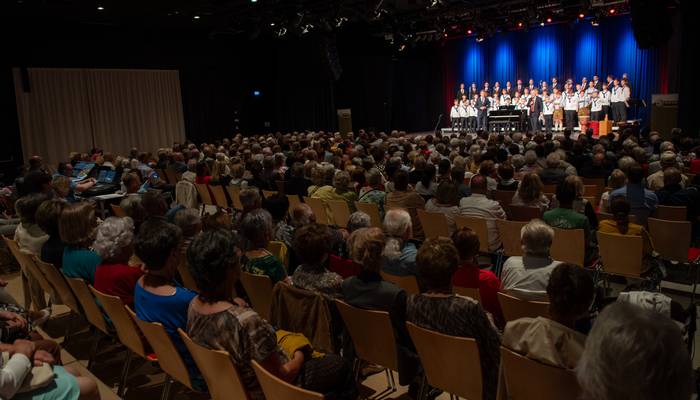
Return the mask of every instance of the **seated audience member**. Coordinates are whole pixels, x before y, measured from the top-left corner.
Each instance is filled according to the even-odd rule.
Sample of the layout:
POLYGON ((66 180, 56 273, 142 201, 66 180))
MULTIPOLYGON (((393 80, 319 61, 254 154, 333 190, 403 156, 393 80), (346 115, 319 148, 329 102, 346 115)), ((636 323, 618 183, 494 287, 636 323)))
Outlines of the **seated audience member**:
POLYGON ((211 175, 210 170, 206 162, 200 162, 196 164, 196 168, 195 172, 196 174, 195 183, 200 184, 209 184, 212 178, 211 175))
POLYGON ((406 320, 426 329, 453 336, 475 338, 479 350, 483 388, 483 399, 496 400, 497 377, 499 368, 499 348, 500 342, 497 331, 491 324, 482 307, 474 300, 452 294, 452 280, 459 264, 459 253, 449 239, 439 238, 437 239, 428 239, 419 250, 416 261, 419 283, 424 293, 408 296, 406 307, 406 320))
POLYGON ((19 339, 11 343, 0 343, 0 351, 8 358, 0 357, 0 398, 17 400, 46 399, 67 400, 71 399, 88 400, 100 400, 100 394, 96 382, 88 377, 83 377, 74 367, 64 367, 60 365, 60 361, 46 351, 41 349, 35 342, 19 339), (41 380, 43 376, 49 382, 41 382, 45 385, 32 387, 31 383, 38 385, 37 379, 41 380))
POLYGON ((460 214, 459 201, 459 197, 456 185, 448 180, 445 180, 440 183, 434 193, 434 197, 427 201, 425 205, 425 210, 431 212, 444 214, 447 221, 448 229, 450 234, 455 231, 456 228, 455 217, 460 214))
POLYGON ((518 181, 514 179, 514 169, 509 162, 499 164, 498 169, 498 176, 500 179, 497 186, 497 190, 508 191, 515 191, 518 189, 519 183, 518 181))
POLYGON ((416 245, 409 240, 412 239, 412 226, 411 217, 407 211, 403 209, 392 209, 387 212, 383 223, 384 231, 386 235, 386 244, 383 252, 384 260, 383 271, 390 274, 402 276, 411 275, 416 275, 415 261, 417 250, 416 245))
POLYGON ((469 197, 471 194, 471 190, 469 186, 465 182, 465 171, 464 167, 459 166, 455 166, 450 170, 451 180, 457 185, 458 195, 460 200, 465 197, 469 197))
POLYGON ((60 238, 59 229, 59 219, 62 212, 67 204, 64 200, 52 199, 42 203, 37 210, 36 215, 36 222, 43 232, 45 232, 49 235, 49 239, 42 245, 41 250, 40 259, 45 262, 54 265, 58 270, 62 268, 63 255, 65 244, 60 238))
POLYGON ((464 216, 483 218, 487 219, 488 232, 489 238, 489 251, 495 252, 501 245, 501 238, 495 222, 496 219, 506 220, 506 213, 497 201, 486 198, 487 188, 487 180, 481 175, 474 175, 471 180, 471 185, 472 195, 460 200, 460 214, 464 216))
POLYGON ((595 179, 596 178, 601 178, 606 179, 610 174, 610 170, 606 164, 605 154, 602 152, 596 152, 593 156, 589 162, 584 162, 579 174, 582 177, 595 179))
POLYGON ((65 176, 59 175, 52 178, 51 186, 56 198, 72 203, 78 201, 75 197, 74 191, 70 188, 72 183, 71 178, 65 176))
POLYGON ((40 256, 42 247, 49 238, 49 235, 40 228, 36 221, 36 213, 40 205, 49 198, 45 195, 40 193, 32 193, 18 199, 15 203, 15 209, 20 219, 20 223, 17 227, 14 236, 21 251, 25 253, 40 256))
POLYGON ((356 211, 350 215, 347 225, 347 231, 349 235, 356 230, 363 228, 367 228, 371 226, 371 217, 367 214, 361 211, 356 211))
POLYGON ((123 210, 125 214, 133 220, 135 227, 135 231, 137 232, 142 224, 145 220, 147 215, 145 210, 142 204, 142 196, 136 195, 128 196, 119 202, 119 207, 123 210))
POLYGON ((314 223, 316 222, 315 214, 309 205, 305 203, 300 203, 295 206, 292 210, 291 220, 291 224, 294 229, 297 229, 307 224, 314 223))
POLYGON ((582 268, 571 264, 559 264, 551 273, 547 287, 547 292, 549 303, 549 317, 523 318, 507 323, 502 338, 502 345, 529 358, 557 367, 569 369, 574 369, 577 365, 584 348, 586 336, 576 331, 574 327, 577 321, 587 315, 594 298, 594 283, 590 273, 582 268))
POLYGON ((179 246, 182 237, 180 229, 174 225, 161 220, 152 220, 144 223, 137 235, 134 244, 136 254, 143 263, 143 270, 144 274, 137 282, 134 289, 134 304, 136 316, 141 320, 149 322, 158 322, 162 324, 184 361, 195 386, 198 390, 202 390, 205 386, 195 364, 184 343, 178 334, 177 329, 186 330, 189 304, 197 294, 187 289, 176 285, 174 279, 180 257, 179 246))
MULTIPOLYGON (((676 154, 671 151, 667 151, 662 153, 660 158, 661 170, 653 173, 646 178, 647 188, 652 191, 657 191, 665 186, 665 171, 671 168, 678 169, 678 163, 676 154)), ((680 174, 678 170, 679 175, 680 175, 678 184, 683 188, 685 188, 688 182, 688 178, 684 175, 680 174)))
POLYGON ((181 254, 184 256, 189 245, 196 235, 197 235, 202 231, 203 225, 199 210, 195 209, 182 209, 177 211, 173 219, 174 224, 182 230, 182 242, 180 248, 181 254))
POLYGON ((309 224, 300 228, 295 232, 294 239, 294 247, 295 253, 302 263, 296 269, 291 278, 293 285, 307 290, 316 291, 331 297, 337 297, 340 293, 340 286, 342 282, 342 278, 338 274, 328 271, 324 265, 328 258, 330 247, 330 234, 328 226, 317 224, 309 224))
POLYGON ((382 188, 382 176, 379 170, 375 168, 371 168, 367 173, 367 186, 361 187, 359 194, 358 201, 364 203, 373 203, 377 205, 380 213, 380 218, 384 216, 384 210, 385 198, 387 194, 382 188))
POLYGON ((438 185, 435 180, 436 170, 435 166, 432 164, 427 164, 423 171, 423 174, 421 178, 418 182, 415 187, 415 192, 425 198, 433 196, 438 185))
POLYGON ((65 207, 59 219, 59 232, 61 240, 65 243, 62 262, 62 271, 65 276, 72 278, 80 278, 90 285, 94 285, 95 270, 102 260, 100 256, 90 248, 94 240, 97 223, 94 206, 88 201, 69 205, 65 207))
POLYGON ((231 216, 223 210, 218 210, 212 214, 206 214, 202 220, 202 230, 205 231, 219 229, 223 229, 232 230, 232 225, 231 216))
POLYGON ((477 261, 480 244, 478 235, 469 228, 464 227, 452 233, 452 241, 458 251, 460 260, 460 265, 453 277, 452 284, 457 287, 472 288, 479 289, 479 294, 483 308, 493 316, 497 326, 503 327, 503 315, 498 301, 497 294, 501 287, 501 281, 493 272, 479 268, 477 261))
POLYGON ((141 190, 142 184, 140 176, 137 172, 130 172, 125 174, 122 178, 122 183, 123 191, 127 194, 137 194, 141 190))
POLYGON ((413 228, 413 234, 416 239, 421 240, 425 237, 417 214, 416 209, 425 209, 425 201, 422 196, 413 190, 409 190, 408 183, 408 173, 402 170, 398 170, 394 175, 394 191, 387 193, 385 205, 388 208, 401 208, 406 210, 410 214, 413 228))
POLYGON ((655 311, 646 310, 634 305, 617 302, 606 307, 598 316, 586 340, 586 344, 577 368, 577 376, 583 399, 610 400, 654 400, 658 399, 673 400, 690 400, 695 384, 695 377, 687 347, 683 340, 681 331, 675 322, 655 311))
POLYGON ((273 235, 272 240, 284 243, 288 249, 291 249, 293 240, 294 228, 287 223, 287 219, 289 207, 289 201, 285 195, 275 195, 264 200, 264 208, 270 212, 273 222, 273 235))
POLYGON ((246 214, 254 210, 260 209, 262 206, 262 197, 259 189, 255 187, 252 187, 241 190, 239 194, 239 198, 242 206, 242 211, 236 215, 233 226, 238 228, 242 220, 246 214))
POLYGON ((558 207, 544 213, 543 220, 551 226, 560 229, 582 229, 584 234, 585 254, 585 262, 588 263, 595 257, 595 245, 593 241, 592 228, 586 215, 575 210, 574 207, 579 191, 578 183, 575 176, 569 176, 562 184, 558 186, 556 196, 559 203, 558 207))
POLYGON ((552 270, 561 263, 552 259, 550 255, 550 250, 554 235, 554 231, 551 227, 540 220, 532 220, 521 229, 521 240, 523 256, 516 256, 510 257, 504 262, 501 278, 503 291, 509 293, 526 300, 546 300, 546 289, 552 270))
POLYGON ((335 197, 330 200, 343 200, 347 202, 350 212, 354 212, 356 208, 355 203, 358 199, 357 193, 351 188, 350 181, 350 175, 345 171, 337 171, 334 176, 333 181, 334 191, 335 197))
POLYGON ((693 189, 685 189, 682 183, 682 175, 679 169, 673 167, 667 168, 663 171, 664 182, 664 186, 656 191, 656 194, 660 205, 669 206, 688 206, 700 200, 697 195, 697 191, 693 189))
POLYGON ((295 194, 300 196, 300 201, 302 197, 307 195, 309 186, 311 186, 311 180, 304 178, 304 164, 300 162, 296 162, 292 164, 290 175, 290 179, 285 181, 285 195, 295 194))
POLYGON ((96 268, 94 288, 108 295, 118 296, 124 304, 133 307, 134 295, 134 288, 136 283, 143 274, 140 266, 130 266, 129 261, 134 251, 133 241, 134 237, 134 230, 133 221, 128 217, 121 218, 109 217, 98 227, 93 248, 100 256, 103 262, 96 268))
POLYGON ((198 287, 203 291, 191 301, 187 318, 187 331, 192 340, 205 347, 227 351, 238 372, 242 383, 251 400, 261 400, 265 398, 250 363, 254 360, 262 365, 266 370, 286 382, 328 395, 327 398, 350 399, 355 392, 352 375, 340 356, 330 354, 326 355, 313 351, 307 339, 300 335, 282 331, 275 332, 274 328, 250 308, 242 304, 240 300, 232 298, 232 290, 240 276, 240 263, 232 233, 224 230, 213 230, 205 232, 193 241, 187 253, 188 264, 198 287))
POLYGON ((629 167, 626 185, 618 189, 612 191, 609 196, 609 201, 618 196, 625 197, 630 204, 632 214, 634 214, 640 224, 646 226, 648 217, 655 211, 658 204, 658 198, 654 192, 645 188, 643 183, 644 179, 644 173, 641 165, 635 163, 629 167))
POLYGON ((272 237, 272 218, 269 212, 263 209, 256 209, 246 214, 241 222, 240 231, 243 238, 245 251, 242 258, 243 270, 250 273, 267 276, 271 279, 273 284, 287 279, 287 275, 284 265, 271 253, 266 249, 272 237))
POLYGON ((585 215, 589 222, 589 225, 593 231, 598 228, 598 219, 592 204, 588 200, 583 197, 585 188, 584 187, 583 182, 580 177, 574 175, 566 176, 565 183, 571 185, 575 188, 576 197, 573 204, 573 209, 582 214, 585 215))
POLYGON ((626 176, 624 172, 620 169, 616 169, 612 171, 612 172, 608 180, 608 187, 612 190, 606 191, 601 195, 599 206, 599 212, 610 213, 609 202, 609 197, 611 192, 622 187, 626 185, 626 176))
POLYGON ((538 173, 543 184, 548 185, 559 185, 563 182, 567 175, 564 169, 561 168, 561 160, 559 156, 556 152, 551 152, 546 158, 546 168, 543 169, 538 173))
POLYGON ((524 175, 520 184, 511 201, 511 205, 518 206, 538 207, 543 212, 550 208, 550 200, 543 192, 544 186, 539 176, 535 173, 529 173, 524 175))
POLYGON ((156 218, 166 220, 166 216, 169 210, 168 204, 162 194, 158 191, 151 191, 149 190, 141 196, 142 198, 141 204, 146 214, 146 220, 156 218))
POLYGON ((613 199, 610 206, 613 219, 609 219, 601 221, 598 228, 599 232, 633 236, 638 236, 643 238, 644 252, 645 255, 651 255, 654 249, 649 235, 647 231, 643 226, 629 222, 630 206, 626 199, 622 197, 618 197, 613 199))

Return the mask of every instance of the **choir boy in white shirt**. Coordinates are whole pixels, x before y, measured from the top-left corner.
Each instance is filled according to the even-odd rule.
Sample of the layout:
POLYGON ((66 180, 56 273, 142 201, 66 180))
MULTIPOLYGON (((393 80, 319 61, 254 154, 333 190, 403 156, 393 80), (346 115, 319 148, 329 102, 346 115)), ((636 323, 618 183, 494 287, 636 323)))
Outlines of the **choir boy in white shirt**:
POLYGON ((626 102, 629 99, 625 97, 625 92, 618 79, 614 79, 613 88, 611 98, 611 107, 613 115, 613 120, 617 123, 626 121, 626 115, 627 111, 626 102))
POLYGON ((506 105, 510 104, 511 98, 510 94, 508 92, 505 88, 501 91, 502 93, 500 97, 500 102, 502 105, 506 105))
POLYGON ((466 131, 468 112, 467 114, 467 109, 469 102, 470 101, 466 100, 466 96, 464 96, 465 98, 465 102, 461 103, 458 110, 460 119, 460 132, 466 131))
POLYGON ((450 111, 450 116, 452 128, 452 132, 457 132, 461 131, 461 125, 460 108, 461 108, 459 99, 455 99, 450 111))
POLYGON ((563 96, 565 120, 566 127, 568 130, 573 132, 573 128, 577 123, 578 101, 578 96, 573 91, 570 86, 568 90, 563 96))
POLYGON ((602 120, 602 103, 598 91, 593 91, 591 99, 591 121, 598 121, 602 120))
POLYGON ((611 92, 608 88, 607 84, 603 84, 602 89, 598 94, 598 98, 600 102, 601 107, 600 120, 604 120, 606 115, 611 120, 610 108, 611 100, 611 92))
POLYGON ((476 99, 479 97, 474 95, 474 99, 470 101, 466 108, 467 112, 467 128, 468 132, 476 132, 477 128, 477 122, 478 110, 476 106, 476 99))
POLYGON ((554 108, 555 106, 553 99, 553 95, 547 95, 547 92, 543 92, 543 113, 545 132, 547 134, 552 134, 554 108))

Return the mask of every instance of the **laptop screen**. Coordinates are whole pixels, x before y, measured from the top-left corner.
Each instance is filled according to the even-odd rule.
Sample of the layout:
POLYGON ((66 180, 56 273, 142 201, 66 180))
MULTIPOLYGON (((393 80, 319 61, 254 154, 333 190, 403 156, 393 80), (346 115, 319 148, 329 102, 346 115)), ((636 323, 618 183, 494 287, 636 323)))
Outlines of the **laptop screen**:
POLYGON ((105 183, 109 184, 113 183, 116 175, 116 171, 110 170, 101 170, 98 175, 97 181, 101 183, 105 183))

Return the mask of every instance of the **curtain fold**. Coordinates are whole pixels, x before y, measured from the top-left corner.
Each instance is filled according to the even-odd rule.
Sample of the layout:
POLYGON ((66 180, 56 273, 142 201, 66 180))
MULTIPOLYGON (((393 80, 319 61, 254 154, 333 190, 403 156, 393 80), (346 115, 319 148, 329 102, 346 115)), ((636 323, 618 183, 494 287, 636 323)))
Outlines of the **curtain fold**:
POLYGON ((142 151, 156 151, 159 147, 185 140, 184 120, 178 71, 164 70, 126 70, 30 68, 27 72, 27 82, 23 82, 21 71, 14 68, 15 88, 24 160, 38 154, 51 164, 67 160, 70 151, 86 152, 95 146, 116 154, 126 154, 130 148, 135 147, 142 151))

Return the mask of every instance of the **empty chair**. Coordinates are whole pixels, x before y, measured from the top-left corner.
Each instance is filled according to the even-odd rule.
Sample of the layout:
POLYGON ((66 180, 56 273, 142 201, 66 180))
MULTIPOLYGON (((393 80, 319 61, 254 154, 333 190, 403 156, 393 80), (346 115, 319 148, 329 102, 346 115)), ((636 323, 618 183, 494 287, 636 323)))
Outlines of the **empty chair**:
POLYGON ((204 184, 195 184, 202 206, 204 209, 207 205, 216 206, 216 205, 213 200, 209 191, 208 185, 204 184))
POLYGON ((476 340, 471 338, 455 337, 422 328, 410 322, 406 322, 407 327, 422 364, 427 382, 431 386, 460 397, 467 399, 482 399, 482 375, 479 352, 476 340))
POLYGON ((510 220, 517 221, 525 221, 527 222, 533 219, 537 219, 542 218, 542 210, 538 207, 522 206, 510 205, 507 210, 508 215, 510 220))
POLYGON ((498 300, 502 310, 505 320, 510 321, 525 317, 534 318, 541 316, 544 317, 549 317, 549 303, 540 301, 530 301, 522 300, 508 294, 499 292, 498 295, 498 300))
POLYGON ((686 221, 675 221, 649 218, 648 221, 649 234, 654 245, 654 250, 658 252, 663 258, 673 261, 684 262, 692 261, 689 253, 691 240, 692 226, 690 222, 686 221))
POLYGON ((258 275, 245 272, 241 272, 240 281, 256 312, 264 319, 269 321, 272 302, 272 297, 273 287, 271 279, 267 276, 263 275, 258 275))
POLYGON ((237 210, 241 210, 243 209, 242 202, 241 204, 239 193, 240 195, 240 189, 236 187, 230 185, 225 187, 229 195, 230 199, 231 199, 232 207, 237 210))
POLYGON ((251 363, 264 394, 267 399, 302 400, 322 400, 325 398, 322 394, 310 391, 288 383, 276 377, 268 371, 256 361, 252 359, 251 363))
POLYGON ((304 197, 304 202, 309 205, 313 212, 316 218, 316 222, 320 224, 328 225, 330 224, 328 216, 324 202, 321 199, 317 198, 304 197))
POLYGON ((38 271, 30 254, 25 253, 20 250, 17 242, 3 235, 3 239, 11 253, 18 263, 22 272, 22 280, 25 308, 29 309, 32 303, 37 310, 46 307, 45 297, 45 293, 53 293, 52 288, 42 273, 38 271), (30 282, 35 282, 39 285, 36 291, 32 290, 33 284, 30 282))
POLYGON ((213 199, 217 206, 221 208, 227 208, 229 207, 225 192, 223 186, 219 185, 208 185, 209 189, 213 195, 213 199))
POLYGON ((449 229, 446 217, 443 213, 430 212, 420 209, 416 209, 417 213, 425 234, 425 238, 449 237, 449 229))
POLYGON ((118 388, 117 396, 122 397, 125 389, 131 362, 133 357, 132 353, 150 361, 158 361, 155 356, 147 353, 143 338, 141 337, 139 329, 132 318, 128 314, 122 301, 119 297, 108 295, 90 287, 90 289, 100 304, 111 321, 114 328, 121 343, 128 348, 118 388))
POLYGON ((466 226, 476 233, 479 238, 480 246, 479 251, 483 253, 489 253, 489 243, 488 220, 484 218, 459 215, 455 217, 456 228, 459 229, 466 226))
POLYGON ((660 205, 656 207, 655 217, 659 219, 675 221, 683 221, 687 220, 687 207, 683 206, 666 206, 660 205))
POLYGON ((642 237, 607 233, 601 232, 597 232, 599 252, 603 266, 603 270, 606 274, 610 274, 636 278, 641 278, 643 263, 643 241, 642 237))
POLYGON ((166 374, 161 400, 168 400, 172 383, 176 380, 188 388, 193 389, 190 377, 186 366, 182 358, 175 347, 170 337, 161 323, 155 322, 148 322, 140 320, 130 308, 126 307, 128 312, 143 333, 146 339, 155 353, 161 367, 166 374))
POLYGON ((228 352, 220 350, 215 350, 206 348, 196 343, 182 330, 178 329, 179 334, 193 358, 207 384, 209 394, 213 400, 223 400, 234 399, 247 400, 248 396, 236 368, 233 363, 228 352))
POLYGON ((518 221, 496 220, 496 224, 502 241, 504 254, 506 256, 522 256, 522 249, 520 241, 521 235, 521 229, 528 223, 523 221, 518 221))
POLYGON ((494 192, 494 199, 500 203, 501 207, 505 210, 511 204, 513 196, 516 193, 513 191, 497 190, 495 191, 494 192))
POLYGON ((375 203, 361 202, 357 201, 359 202, 355 202, 356 208, 358 211, 362 211, 370 216, 371 226, 373 227, 382 228, 382 223, 378 207, 375 203))
POLYGON ((382 278, 387 281, 395 284, 405 290, 407 294, 416 294, 420 293, 418 283, 415 276, 411 275, 403 276, 396 275, 387 273, 382 271, 381 274, 382 278))
POLYGON ((480 295, 479 288, 470 288, 455 286, 453 286, 453 293, 471 298, 481 303, 481 297, 480 295))
POLYGON ((565 229, 553 228, 555 233, 550 252, 551 257, 555 260, 575 264, 575 265, 584 266, 585 260, 585 248, 586 248, 584 231, 581 229, 565 229))
POLYGON ((346 228, 351 212, 347 202, 343 200, 326 200, 326 203, 330 210, 332 217, 333 215, 334 224, 339 227, 346 228))
POLYGON ((502 346, 501 353, 502 372, 504 380, 499 387, 499 398, 506 398, 514 400, 550 400, 573 399, 579 398, 580 390, 574 371, 552 366, 530 359, 502 346), (507 387, 507 397, 500 394, 507 387))
MULTIPOLYGON (((387 311, 369 310, 354 307, 340 300, 335 300, 338 310, 350 335, 358 359, 373 364, 378 365, 392 371, 398 371, 396 343, 391 319, 387 311)), ((396 386, 392 373, 387 373, 390 392, 396 391, 396 386)), ((359 364, 356 363, 356 373, 359 369, 359 364)))
POLYGON ((115 217, 125 217, 127 216, 123 209, 118 205, 114 204, 110 204, 110 206, 115 217))

